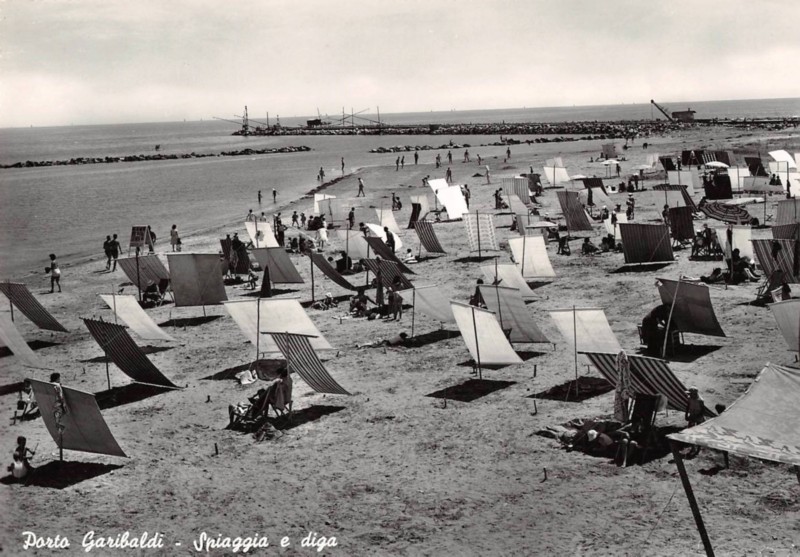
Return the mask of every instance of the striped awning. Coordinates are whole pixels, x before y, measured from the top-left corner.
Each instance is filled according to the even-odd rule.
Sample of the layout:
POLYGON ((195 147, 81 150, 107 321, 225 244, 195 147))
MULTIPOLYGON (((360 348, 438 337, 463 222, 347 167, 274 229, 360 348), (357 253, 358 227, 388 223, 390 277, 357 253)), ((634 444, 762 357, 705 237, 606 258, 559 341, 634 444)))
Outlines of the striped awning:
POLYGON ((53 315, 48 312, 32 294, 25 284, 21 283, 7 282, 1 282, 0 289, 8 298, 10 302, 35 324, 42 329, 63 332, 68 332, 66 328, 57 321, 53 315))
POLYGON ((794 240, 772 239, 759 239, 757 240, 752 240, 752 243, 756 258, 764 271, 765 275, 770 276, 777 270, 782 271, 784 279, 788 282, 793 283, 800 283, 800 276, 798 276, 798 246, 800 242, 794 240))
POLYGON ((794 224, 800 222, 800 199, 786 199, 778 202, 777 213, 775 221, 776 225, 794 224))
POLYGON ((499 250, 494 228, 493 218, 491 214, 481 214, 477 213, 466 213, 462 216, 471 251, 499 250))
POLYGON ((527 177, 521 176, 515 176, 511 177, 503 177, 503 186, 504 192, 507 196, 516 195, 519 199, 521 203, 527 205, 531 203, 529 185, 529 181, 527 177))
POLYGON ((57 446, 65 449, 121 457, 127 457, 115 439, 101 413, 99 407, 93 394, 62 386, 60 387, 66 412, 60 415, 60 423, 63 428, 60 432, 55 415, 55 409, 59 404, 54 384, 31 379, 30 383, 43 420, 47 429, 57 446))
POLYGON ((665 262, 674 260, 668 227, 663 224, 651 224, 623 223, 619 222, 618 226, 622 240, 625 264, 665 262))
POLYGON ((351 394, 340 385, 332 378, 311 346, 307 336, 288 333, 270 333, 287 362, 288 371, 298 373, 313 390, 319 393, 347 395, 351 394))
POLYGON ((430 222, 423 220, 414 222, 414 228, 419 238, 422 245, 428 253, 435 253, 446 254, 437 237, 432 224, 430 222))
POLYGON ((369 270, 377 276, 380 275, 382 284, 386 289, 394 286, 395 277, 399 277, 399 288, 403 290, 413 288, 412 284, 402 273, 399 267, 395 262, 391 261, 372 259, 363 259, 364 262, 369 270))
POLYGON ((792 224, 776 225, 771 228, 773 239, 800 240, 800 224, 796 223, 790 223, 792 224))
MULTIPOLYGON (((657 395, 664 395, 667 399, 669 406, 678 411, 685 411, 688 400, 685 387, 668 366, 664 360, 640 356, 628 355, 632 385, 635 392, 640 394, 657 395)), ((608 353, 586 352, 585 354, 590 361, 611 384, 616 387, 618 379, 618 373, 616 361, 617 355, 608 353)), ((712 410, 706 408, 706 415, 710 417, 716 416, 712 410)))
POLYGON ((119 266, 130 281, 141 290, 147 290, 150 286, 159 284, 162 279, 170 280, 170 274, 157 255, 147 255, 145 256, 123 258, 118 260, 119 266))
POLYGON ((365 239, 377 257, 378 255, 385 260, 393 262, 400 268, 403 273, 412 274, 416 274, 404 264, 400 260, 396 255, 381 238, 373 237, 366 237, 365 239))
POLYGON ((557 196, 569 231, 589 231, 593 230, 592 226, 584 208, 580 201, 578 192, 568 191, 558 191, 557 196))
POLYGON ((421 204, 417 203, 412 203, 412 209, 407 228, 411 229, 415 228, 415 223, 419 220, 421 212, 421 204))
POLYGON ((658 290, 662 303, 671 307, 671 320, 675 328, 682 332, 721 337, 726 337, 715 314, 709 293, 709 289, 706 285, 683 281, 677 281, 659 278, 657 280, 658 290))
POLYGON ((357 288, 338 272, 336 270, 327 260, 323 254, 313 252, 309 254, 314 265, 336 284, 345 289, 353 291, 357 290, 357 288))
POLYGON ((550 343, 548 339, 537 326, 532 315, 526 306, 518 289, 499 286, 480 285, 479 288, 481 296, 488 309, 494 313, 503 330, 511 329, 509 340, 516 343, 550 343))
POLYGON ((121 371, 137 382, 173 388, 179 388, 159 371, 142 350, 132 339, 124 326, 91 319, 84 319, 83 321, 93 337, 107 355, 121 371))
POLYGON ((682 241, 694 239, 695 233, 693 223, 693 212, 691 207, 671 207, 669 210, 669 221, 670 229, 673 240, 682 241))
POLYGON ((253 254, 262 269, 268 269, 270 282, 284 284, 299 284, 305 282, 295 267, 284 248, 280 247, 275 248, 269 247, 267 248, 258 248, 253 250, 253 254))
POLYGON ((661 184, 653 186, 653 190, 658 191, 673 191, 680 192, 685 205, 689 206, 696 210, 696 207, 691 197, 694 193, 695 180, 692 171, 684 170, 679 171, 675 170, 667 172, 668 184, 661 184))

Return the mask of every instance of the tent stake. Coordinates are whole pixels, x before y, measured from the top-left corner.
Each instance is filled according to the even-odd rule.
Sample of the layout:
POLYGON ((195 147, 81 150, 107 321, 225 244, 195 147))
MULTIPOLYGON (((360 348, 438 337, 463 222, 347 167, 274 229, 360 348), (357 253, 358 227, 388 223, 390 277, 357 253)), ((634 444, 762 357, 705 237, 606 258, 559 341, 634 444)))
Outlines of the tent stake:
POLYGON ((706 553, 707 557, 714 557, 714 551, 704 525, 701 514, 690 483, 678 445, 675 441, 670 440, 670 446, 674 459, 677 468, 699 533, 706 553))

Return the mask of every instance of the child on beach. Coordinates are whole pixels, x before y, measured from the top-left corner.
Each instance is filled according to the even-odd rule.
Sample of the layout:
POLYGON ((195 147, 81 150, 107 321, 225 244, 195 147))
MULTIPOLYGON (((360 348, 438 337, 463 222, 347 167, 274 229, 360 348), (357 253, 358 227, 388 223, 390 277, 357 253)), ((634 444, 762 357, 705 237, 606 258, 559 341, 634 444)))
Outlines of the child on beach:
POLYGON ((172 247, 172 251, 181 251, 181 243, 177 229, 177 225, 173 224, 170 233, 170 242, 172 247))
POLYGON ((55 285, 59 286, 57 291, 62 292, 60 284, 60 280, 61 272, 55 254, 49 254, 50 262, 50 266, 45 268, 45 272, 50 274, 51 282, 51 288, 50 293, 53 293, 55 285))

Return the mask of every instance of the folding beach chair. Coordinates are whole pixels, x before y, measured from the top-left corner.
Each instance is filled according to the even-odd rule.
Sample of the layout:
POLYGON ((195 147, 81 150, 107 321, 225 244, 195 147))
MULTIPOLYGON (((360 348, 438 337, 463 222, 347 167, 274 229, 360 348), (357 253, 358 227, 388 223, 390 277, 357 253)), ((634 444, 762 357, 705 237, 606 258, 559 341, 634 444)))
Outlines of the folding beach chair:
POLYGON ((657 431, 655 425, 658 409, 666 406, 666 398, 662 395, 657 395, 637 393, 634 399, 629 420, 629 430, 632 440, 636 441, 640 448, 640 463, 644 462, 648 451, 656 447, 658 443, 657 431))
POLYGON ((772 301, 780 301, 774 299, 774 295, 772 293, 777 290, 779 294, 782 290, 782 286, 784 281, 784 273, 782 269, 774 269, 772 273, 768 276, 765 275, 764 281, 760 284, 756 293, 756 299, 754 303, 768 303, 772 301))

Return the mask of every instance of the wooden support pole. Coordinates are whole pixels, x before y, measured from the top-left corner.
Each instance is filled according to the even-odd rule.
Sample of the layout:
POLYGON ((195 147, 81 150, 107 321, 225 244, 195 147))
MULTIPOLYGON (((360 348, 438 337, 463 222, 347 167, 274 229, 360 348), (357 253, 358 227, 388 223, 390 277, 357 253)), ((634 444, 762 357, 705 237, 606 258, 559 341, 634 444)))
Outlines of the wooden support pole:
POLYGON ((694 496, 693 490, 688 477, 680 451, 680 447, 677 442, 670 440, 670 446, 674 459, 677 468, 699 533, 706 553, 707 557, 714 557, 714 551, 704 525, 697 502, 694 496))
POLYGON ((479 379, 482 379, 482 372, 480 356, 479 342, 475 317, 475 309, 473 306, 472 308, 473 328, 475 337, 476 349, 476 353, 477 363, 479 375, 479 379))
POLYGON ((669 334, 672 316, 677 299, 678 295, 678 292, 682 277, 679 276, 676 286, 668 318, 665 329, 665 335, 662 350, 662 359, 665 359, 666 350, 669 339, 669 334))
POLYGON ((315 301, 315 288, 314 269, 313 258, 311 254, 309 254, 310 267, 311 277, 311 289, 312 303, 316 302, 315 301))
POLYGON ((415 320, 415 300, 416 288, 412 288, 412 319, 411 332, 411 336, 412 340, 414 338, 415 320))

